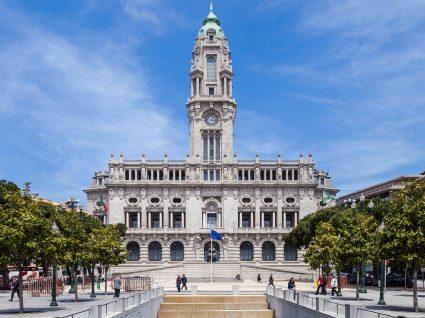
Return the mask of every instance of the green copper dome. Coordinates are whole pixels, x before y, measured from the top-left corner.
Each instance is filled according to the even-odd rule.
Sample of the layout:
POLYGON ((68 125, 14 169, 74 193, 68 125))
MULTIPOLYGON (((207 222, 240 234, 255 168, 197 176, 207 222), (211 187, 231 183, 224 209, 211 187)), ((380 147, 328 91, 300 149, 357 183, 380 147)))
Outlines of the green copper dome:
POLYGON ((213 12, 212 2, 211 1, 210 10, 210 11, 208 15, 204 21, 203 20, 203 25, 200 30, 198 34, 198 37, 203 36, 207 36, 207 34, 208 30, 212 29, 216 32, 215 36, 221 38, 225 36, 223 30, 222 30, 220 25, 220 21, 217 17, 213 12))

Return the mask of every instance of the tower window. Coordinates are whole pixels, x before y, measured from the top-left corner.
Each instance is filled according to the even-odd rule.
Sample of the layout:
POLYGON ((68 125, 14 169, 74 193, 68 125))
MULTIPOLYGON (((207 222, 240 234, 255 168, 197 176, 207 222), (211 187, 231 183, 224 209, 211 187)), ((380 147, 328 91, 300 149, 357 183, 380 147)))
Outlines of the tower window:
POLYGON ((216 79, 216 58, 211 56, 207 58, 207 80, 210 81, 215 81, 216 79))
POLYGON ((214 95, 214 89, 215 88, 211 87, 209 89, 209 95, 212 96, 214 95))
POLYGON ((210 35, 209 37, 209 41, 213 41, 213 37, 214 39, 213 35, 210 35))

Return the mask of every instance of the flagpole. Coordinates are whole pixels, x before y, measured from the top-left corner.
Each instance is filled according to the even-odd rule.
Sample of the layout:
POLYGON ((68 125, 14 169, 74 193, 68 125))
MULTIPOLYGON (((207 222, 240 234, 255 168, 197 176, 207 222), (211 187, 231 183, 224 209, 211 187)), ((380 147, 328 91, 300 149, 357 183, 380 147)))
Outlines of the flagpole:
POLYGON ((210 281, 211 285, 213 281, 213 275, 212 277, 213 273, 212 264, 213 252, 213 248, 212 248, 213 246, 212 242, 213 240, 212 235, 213 237, 212 233, 213 233, 211 229, 211 235, 210 233, 211 239, 210 244, 211 242, 210 253, 211 251, 210 258, 210 281))

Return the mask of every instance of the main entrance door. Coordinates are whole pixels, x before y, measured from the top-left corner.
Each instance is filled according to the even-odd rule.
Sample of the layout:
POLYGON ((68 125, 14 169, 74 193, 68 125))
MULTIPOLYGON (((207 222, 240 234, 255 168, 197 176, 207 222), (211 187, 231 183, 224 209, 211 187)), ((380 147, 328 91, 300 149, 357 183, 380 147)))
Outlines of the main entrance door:
POLYGON ((213 242, 212 245, 212 252, 211 249, 211 241, 209 242, 207 242, 204 247, 204 258, 206 262, 211 262, 211 258, 212 256, 212 261, 215 262, 219 261, 220 257, 220 247, 218 243, 217 242, 213 242))

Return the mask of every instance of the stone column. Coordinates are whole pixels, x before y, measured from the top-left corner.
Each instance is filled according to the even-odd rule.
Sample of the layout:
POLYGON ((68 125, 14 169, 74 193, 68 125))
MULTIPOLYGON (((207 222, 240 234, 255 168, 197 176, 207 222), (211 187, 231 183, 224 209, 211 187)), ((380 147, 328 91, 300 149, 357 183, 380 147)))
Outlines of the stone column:
POLYGON ((159 215, 159 224, 160 226, 158 227, 163 228, 164 227, 163 222, 163 213, 160 212, 159 215))
POLYGON ((237 227, 241 228, 242 226, 242 212, 239 212, 239 226, 237 227))
POLYGON ((170 228, 174 228, 174 216, 172 211, 169 216, 169 223, 170 221, 169 226, 170 228))
POLYGON ((286 228, 286 213, 284 210, 283 215, 283 228, 286 228))
POLYGON ((148 222, 147 227, 150 228, 151 226, 151 214, 149 211, 147 214, 147 218, 148 222))

